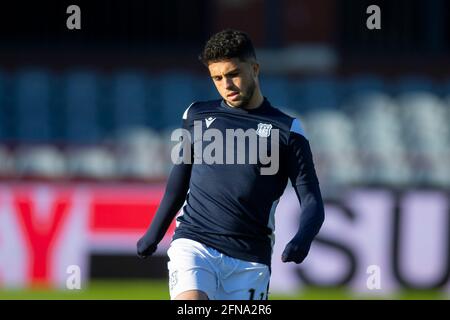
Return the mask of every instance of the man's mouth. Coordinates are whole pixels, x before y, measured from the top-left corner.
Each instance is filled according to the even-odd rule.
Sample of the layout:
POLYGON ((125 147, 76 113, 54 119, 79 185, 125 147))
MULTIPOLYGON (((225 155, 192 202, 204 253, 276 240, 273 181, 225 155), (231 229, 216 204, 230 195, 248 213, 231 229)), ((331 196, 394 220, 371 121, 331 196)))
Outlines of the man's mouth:
POLYGON ((236 97, 239 93, 237 92, 233 92, 229 94, 227 94, 227 98, 232 98, 236 97))

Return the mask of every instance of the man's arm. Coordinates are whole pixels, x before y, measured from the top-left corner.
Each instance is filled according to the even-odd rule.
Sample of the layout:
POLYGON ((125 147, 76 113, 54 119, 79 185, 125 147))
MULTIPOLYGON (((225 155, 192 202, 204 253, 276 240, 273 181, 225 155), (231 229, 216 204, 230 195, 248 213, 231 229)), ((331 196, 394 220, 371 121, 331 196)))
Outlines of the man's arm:
POLYGON ((282 255, 282 261, 287 262, 292 261, 296 263, 300 263, 306 258, 313 240, 319 231, 324 221, 324 208, 318 181, 315 170, 310 145, 298 120, 294 120, 291 129, 288 146, 288 168, 289 176, 302 208, 302 212, 298 231, 291 241, 287 245, 282 255))
MULTIPOLYGON (((185 135, 183 134, 180 138, 181 144, 178 145, 178 158, 170 173, 167 183, 165 193, 151 224, 145 234, 141 237, 137 243, 137 253, 139 257, 146 258, 155 252, 158 244, 162 239, 175 216, 185 201, 189 186, 192 168, 193 158, 193 146, 189 134, 185 135), (189 150, 191 152, 185 152, 189 150)), ((190 120, 188 118, 189 109, 196 103, 192 103, 185 111, 182 117, 182 128, 188 133, 190 120)))
POLYGON ((156 251, 157 245, 162 239, 176 214, 184 203, 189 186, 192 164, 183 164, 174 165, 169 176, 164 196, 156 213, 151 225, 146 232, 143 237, 140 238, 137 244, 137 253, 139 257, 144 258, 148 257, 156 251))
POLYGON ((306 258, 313 240, 319 231, 324 221, 324 210, 320 190, 318 184, 295 185, 294 188, 301 204, 302 208, 299 227, 298 231, 291 241, 287 245, 282 255, 282 261, 287 262, 292 261, 296 263, 301 263, 306 258))

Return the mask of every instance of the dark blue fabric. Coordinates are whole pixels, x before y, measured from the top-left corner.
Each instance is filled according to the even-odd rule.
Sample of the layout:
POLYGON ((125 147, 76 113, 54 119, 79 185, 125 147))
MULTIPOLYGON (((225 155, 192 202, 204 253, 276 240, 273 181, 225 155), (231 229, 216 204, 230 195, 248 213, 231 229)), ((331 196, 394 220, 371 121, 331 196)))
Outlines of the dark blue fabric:
POLYGON ((305 184, 294 186, 298 198, 301 202, 302 212, 298 231, 292 240, 287 244, 285 249, 282 254, 282 261, 299 263, 303 262, 309 252, 312 241, 319 231, 324 221, 324 211, 322 198, 318 184, 305 184))
POLYGON ((139 256, 144 258, 152 254, 157 249, 157 245, 162 239, 172 221, 176 214, 184 203, 189 186, 189 182, 191 174, 191 164, 180 164, 178 165, 174 165, 169 176, 164 196, 154 217, 150 226, 142 238, 140 238, 137 245, 137 252, 139 256))
MULTIPOLYGON (((310 148, 308 140, 296 130, 291 131, 294 119, 275 108, 265 99, 261 107, 251 110, 230 107, 220 100, 193 103, 184 115, 183 127, 193 134, 195 121, 200 121, 203 131, 207 129, 205 120, 211 117, 216 119, 208 126, 220 131, 225 138, 227 129, 257 129, 260 124, 269 125, 279 130, 279 171, 273 175, 261 175, 260 170, 265 166, 259 161, 254 164, 247 163, 250 155, 246 154, 246 164, 217 164, 195 163, 191 165, 175 166, 170 176, 165 195, 150 228, 138 244, 138 254, 144 256, 152 253, 175 215, 186 199, 182 212, 177 219, 178 223, 173 239, 186 238, 200 242, 232 257, 248 261, 263 263, 270 266, 272 253, 272 223, 274 210, 290 179, 302 203, 303 212, 301 219, 299 232, 285 251, 285 260, 295 262, 303 259, 309 248, 323 221, 323 206, 310 148)), ((193 142, 192 149, 203 151, 210 142, 203 141, 203 147, 196 149, 197 140, 193 142)), ((223 160, 227 159, 225 153, 237 151, 235 143, 234 148, 224 151, 223 160)), ((268 144, 269 152, 273 152, 268 144)))

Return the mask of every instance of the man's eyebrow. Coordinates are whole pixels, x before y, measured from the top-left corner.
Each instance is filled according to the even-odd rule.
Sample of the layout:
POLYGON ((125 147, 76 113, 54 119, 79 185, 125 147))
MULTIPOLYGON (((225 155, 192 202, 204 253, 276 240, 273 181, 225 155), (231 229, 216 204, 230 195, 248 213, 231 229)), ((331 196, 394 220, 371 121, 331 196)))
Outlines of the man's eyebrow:
MULTIPOLYGON (((239 68, 235 68, 235 69, 229 71, 224 74, 225 76, 229 74, 239 72, 240 70, 239 68)), ((212 78, 218 77, 223 75, 211 75, 211 79, 212 78)))
POLYGON ((236 69, 231 70, 224 74, 226 75, 232 73, 234 73, 240 71, 240 69, 238 68, 234 68, 236 69))

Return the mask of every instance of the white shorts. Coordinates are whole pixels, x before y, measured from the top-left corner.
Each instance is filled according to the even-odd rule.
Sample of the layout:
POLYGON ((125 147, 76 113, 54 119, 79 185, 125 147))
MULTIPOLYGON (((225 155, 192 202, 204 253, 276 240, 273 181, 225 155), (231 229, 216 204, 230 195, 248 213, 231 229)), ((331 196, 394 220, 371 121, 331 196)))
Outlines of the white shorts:
POLYGON ((213 300, 263 300, 268 299, 268 291, 270 276, 270 271, 268 266, 260 263, 244 261, 230 257, 214 249, 192 240, 181 238, 173 241, 170 246, 167 252, 170 259, 168 263, 170 296, 172 300, 181 293, 190 290, 198 290, 206 293, 209 299, 213 300))

